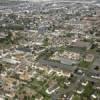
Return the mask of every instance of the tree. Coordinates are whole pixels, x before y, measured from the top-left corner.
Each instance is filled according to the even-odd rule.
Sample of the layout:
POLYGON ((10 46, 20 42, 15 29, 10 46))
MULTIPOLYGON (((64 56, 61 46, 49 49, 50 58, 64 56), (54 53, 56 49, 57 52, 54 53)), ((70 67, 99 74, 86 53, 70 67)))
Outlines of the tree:
POLYGON ((45 47, 46 45, 47 47, 49 39, 46 37, 43 42, 45 47))
POLYGON ((13 99, 15 100, 18 99, 18 95, 15 95, 13 99))
POLYGON ((0 66, 0 74, 1 74, 3 70, 4 72, 4 67, 1 63, 0 66))

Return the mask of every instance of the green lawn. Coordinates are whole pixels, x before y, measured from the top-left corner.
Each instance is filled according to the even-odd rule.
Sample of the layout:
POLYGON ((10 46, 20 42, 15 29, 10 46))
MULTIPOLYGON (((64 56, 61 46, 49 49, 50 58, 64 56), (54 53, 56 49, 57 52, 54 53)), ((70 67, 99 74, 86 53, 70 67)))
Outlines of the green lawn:
POLYGON ((90 97, 91 95, 94 91, 92 83, 88 83, 88 85, 86 86, 84 91, 82 95, 85 97, 90 97))
POLYGON ((81 100, 80 97, 81 96, 75 95, 74 96, 72 100, 81 100))
POLYGON ((81 62, 80 60, 79 67, 85 68, 88 68, 91 63, 89 62, 87 62, 83 60, 81 62))

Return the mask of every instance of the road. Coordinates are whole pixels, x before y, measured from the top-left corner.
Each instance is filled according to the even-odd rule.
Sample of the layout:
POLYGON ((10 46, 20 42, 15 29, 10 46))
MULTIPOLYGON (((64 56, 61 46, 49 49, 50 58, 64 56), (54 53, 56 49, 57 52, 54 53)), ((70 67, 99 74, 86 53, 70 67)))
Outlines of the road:
POLYGON ((40 59, 39 60, 39 61, 41 64, 48 65, 54 68, 59 68, 63 70, 70 71, 71 71, 71 72, 75 70, 76 67, 75 66, 71 66, 64 64, 63 64, 59 62, 54 61, 46 60, 42 58, 40 59))

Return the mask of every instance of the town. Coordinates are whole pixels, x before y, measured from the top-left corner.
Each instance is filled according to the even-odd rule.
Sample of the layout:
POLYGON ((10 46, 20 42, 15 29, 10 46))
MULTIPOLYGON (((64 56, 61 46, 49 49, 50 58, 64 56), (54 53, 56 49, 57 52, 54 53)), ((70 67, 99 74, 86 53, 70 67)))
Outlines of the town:
POLYGON ((41 0, 37 0, 37 2, 33 1, 23 0, 0 0, 0 100, 100 100, 100 28, 100 0, 41 0))

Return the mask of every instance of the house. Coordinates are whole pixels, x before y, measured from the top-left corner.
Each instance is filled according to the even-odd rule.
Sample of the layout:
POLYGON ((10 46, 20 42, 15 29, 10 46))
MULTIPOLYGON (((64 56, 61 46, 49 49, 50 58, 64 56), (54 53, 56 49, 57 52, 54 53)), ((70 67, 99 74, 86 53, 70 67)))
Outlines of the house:
POLYGON ((88 42, 86 42, 78 40, 74 42, 72 42, 71 46, 74 47, 82 48, 89 49, 91 46, 92 45, 88 42))
POLYGON ((46 92, 46 93, 50 95, 51 94, 57 91, 60 87, 55 87, 57 88, 51 87, 47 89, 46 92))
POLYGON ((49 84, 49 86, 46 90, 46 93, 50 95, 55 92, 60 88, 55 81, 51 81, 49 84))
POLYGON ((97 97, 94 93, 93 95, 92 93, 91 98, 96 99, 97 99, 97 97))
POLYGON ((30 73, 26 72, 22 73, 24 74, 20 74, 19 78, 22 80, 26 81, 31 79, 32 77, 33 76, 28 74, 30 73))
POLYGON ((88 81, 80 83, 83 85, 81 86, 87 86, 88 82, 88 81))
POLYGON ((84 91, 84 89, 80 89, 82 90, 77 90, 76 93, 78 94, 82 94, 84 91))
POLYGON ((73 65, 73 64, 77 64, 79 62, 74 60, 62 58, 60 60, 62 64, 73 65))
POLYGON ((65 85, 68 86, 72 83, 69 81, 68 82, 64 82, 65 85))
POLYGON ((7 37, 9 35, 7 34, 6 34, 2 32, 2 34, 0 31, 0 39, 3 39, 7 37))
POLYGON ((8 93, 13 92, 17 89, 14 88, 19 85, 19 80, 17 80, 13 78, 7 77, 9 78, 4 78, 4 81, 3 88, 5 92, 10 92, 8 93))
POLYGON ((21 62, 14 59, 7 58, 3 58, 2 61, 12 64, 19 64, 21 62))
POLYGON ((92 62, 94 59, 94 55, 92 54, 86 54, 85 59, 84 57, 84 61, 88 62, 92 62))
POLYGON ((80 58, 80 53, 73 52, 65 51, 63 53, 55 52, 51 58, 51 59, 59 61, 63 64, 72 65, 73 64, 77 64, 80 58))
POLYGON ((20 47, 15 49, 18 51, 21 51, 25 53, 28 53, 26 52, 30 53, 33 51, 31 49, 27 47, 23 47, 23 48, 20 47))
POLYGON ((4 100, 4 97, 0 97, 0 100, 4 100))

